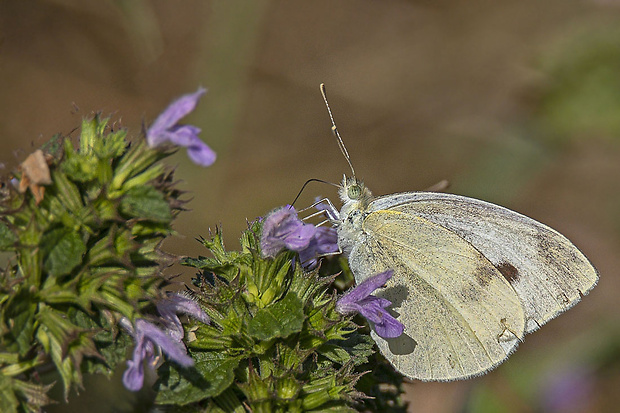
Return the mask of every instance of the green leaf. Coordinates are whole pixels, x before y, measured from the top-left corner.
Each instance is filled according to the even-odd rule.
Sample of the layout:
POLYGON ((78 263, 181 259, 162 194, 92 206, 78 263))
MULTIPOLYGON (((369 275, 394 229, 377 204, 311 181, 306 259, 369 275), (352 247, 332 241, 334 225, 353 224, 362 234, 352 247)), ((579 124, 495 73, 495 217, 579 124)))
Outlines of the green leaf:
POLYGON ((223 351, 234 349, 235 345, 237 345, 232 337, 224 335, 220 329, 215 327, 212 325, 201 325, 194 333, 196 339, 188 343, 188 346, 193 349, 200 350, 223 351))
POLYGON ((119 333, 114 339, 103 336, 106 335, 102 333, 95 336, 94 340, 98 350, 105 360, 105 367, 100 359, 92 358, 87 358, 85 365, 86 370, 91 373, 103 373, 109 376, 113 374, 115 368, 127 359, 128 349, 132 349, 135 344, 133 338, 124 333, 119 333))
POLYGON ((196 352, 191 355, 195 362, 195 367, 186 369, 179 369, 170 363, 164 364, 158 371, 159 378, 155 385, 155 390, 157 391, 156 404, 164 404, 185 405, 219 395, 232 384, 234 377, 234 371, 239 363, 239 359, 235 357, 229 357, 221 353, 207 352, 196 352))
POLYGON ((51 359, 63 383, 64 394, 66 399, 72 384, 78 389, 82 384, 82 373, 80 367, 83 357, 101 357, 97 352, 94 344, 90 338, 90 332, 82 331, 65 317, 64 313, 43 304, 36 316, 40 324, 36 332, 37 339, 51 359))
POLYGON ((374 348, 374 340, 367 334, 361 334, 354 332, 345 340, 332 340, 319 347, 318 352, 334 362, 343 365, 352 360, 354 365, 360 365, 366 363, 369 357, 376 352, 374 348))
POLYGON ((17 238, 13 232, 9 228, 6 224, 0 222, 0 250, 5 250, 12 246, 17 240, 17 238))
POLYGON ((303 310, 303 303, 295 293, 290 292, 281 300, 269 306, 259 310, 254 317, 248 324, 248 330, 250 335, 260 340, 268 340, 277 337, 286 337, 294 333, 301 331, 305 317, 303 310))
POLYGON ((158 191, 152 186, 137 186, 128 190, 122 199, 120 205, 120 209, 122 213, 130 217, 166 223, 172 221, 172 216, 169 205, 164 198, 163 194, 158 191))
POLYGON ((12 381, 11 379, 1 374, 0 375, 0 411, 8 413, 16 412, 19 405, 19 402, 14 392, 12 381))
POLYGON ((40 408, 52 403, 52 400, 48 397, 47 393, 54 385, 54 383, 47 385, 42 385, 24 381, 13 379, 13 388, 15 393, 19 395, 22 403, 20 411, 38 412, 43 410, 40 408))
POLYGON ((108 376, 112 375, 116 367, 127 359, 128 350, 134 348, 134 339, 122 329, 118 329, 111 313, 104 312, 97 315, 95 320, 84 312, 80 310, 72 309, 68 314, 74 324, 85 331, 97 331, 93 336, 93 340, 99 353, 103 356, 103 360, 93 357, 89 357, 85 358, 82 364, 84 371, 88 373, 102 373, 108 376))
POLYGON ((98 198, 91 204, 94 208, 99 219, 103 221, 108 220, 115 220, 118 216, 116 209, 116 207, 113 202, 108 199, 102 198, 98 198))
POLYGON ((136 222, 134 226, 131 228, 131 232, 132 236, 137 237, 165 236, 167 236, 173 232, 168 222, 162 223, 144 221, 142 222, 136 222))
POLYGON ((53 275, 62 275, 70 273, 74 268, 82 262, 82 257, 86 251, 86 247, 82 241, 80 235, 77 233, 65 228, 57 228, 45 234, 42 239, 41 245, 45 252, 44 265, 44 269, 53 275))
POLYGON ((2 321, 13 327, 5 334, 6 344, 15 343, 8 348, 12 351, 16 348, 18 353, 23 356, 32 348, 32 338, 34 333, 35 313, 37 305, 37 301, 27 290, 27 288, 22 288, 14 294, 2 308, 2 321))

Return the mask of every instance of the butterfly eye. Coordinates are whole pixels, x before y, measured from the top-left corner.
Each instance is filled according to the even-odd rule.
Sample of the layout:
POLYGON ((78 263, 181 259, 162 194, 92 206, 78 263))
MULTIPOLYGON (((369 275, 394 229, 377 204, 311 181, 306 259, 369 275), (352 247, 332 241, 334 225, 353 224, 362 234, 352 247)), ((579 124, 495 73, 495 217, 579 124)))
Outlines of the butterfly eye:
POLYGON ((354 184, 348 188, 347 194, 350 199, 357 199, 361 196, 362 190, 360 186, 356 184, 354 184))

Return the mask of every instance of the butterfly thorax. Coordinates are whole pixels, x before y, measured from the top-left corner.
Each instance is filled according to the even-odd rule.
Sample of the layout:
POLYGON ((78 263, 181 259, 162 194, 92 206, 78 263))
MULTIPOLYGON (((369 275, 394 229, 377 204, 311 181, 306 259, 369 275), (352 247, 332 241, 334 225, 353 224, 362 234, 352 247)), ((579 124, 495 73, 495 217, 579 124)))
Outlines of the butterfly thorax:
POLYGON ((373 198, 371 191, 365 187, 363 182, 354 177, 344 177, 342 184, 339 191, 339 195, 343 203, 340 213, 340 221, 337 228, 338 232, 338 241, 340 249, 348 256, 352 249, 353 245, 363 242, 366 235, 363 231, 362 224, 366 214, 366 210, 373 198))

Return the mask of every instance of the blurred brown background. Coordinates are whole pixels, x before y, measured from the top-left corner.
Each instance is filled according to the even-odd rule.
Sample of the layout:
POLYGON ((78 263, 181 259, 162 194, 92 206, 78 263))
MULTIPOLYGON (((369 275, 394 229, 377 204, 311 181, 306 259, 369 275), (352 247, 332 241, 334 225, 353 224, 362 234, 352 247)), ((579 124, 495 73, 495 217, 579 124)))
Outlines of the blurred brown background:
MULTIPOLYGON (((188 121, 203 128, 202 138, 219 154, 215 165, 205 170, 190 164, 182 150, 174 159, 185 189, 193 191, 192 211, 182 215, 175 225, 181 236, 167 243, 168 249, 178 254, 197 255, 205 252, 193 239, 221 223, 229 249, 234 248, 245 222, 291 200, 305 180, 316 177, 337 183, 348 168, 334 141, 318 85, 325 81, 334 115, 359 175, 377 195, 425 188, 445 178, 453 184, 449 191, 498 203, 547 223, 572 239, 588 256, 601 273, 600 285, 576 307, 529 337, 509 361, 484 377, 458 383, 412 383, 408 392, 411 412, 493 411, 613 411, 620 403, 620 317, 618 309, 620 248, 620 0, 431 1, 266 1, 79 1, 75 0, 5 1, 0 1, 0 165, 9 170, 55 133, 69 134, 93 110, 113 115, 137 136, 144 121, 147 125, 175 97, 203 86, 210 90, 188 121)), ((109 389, 105 381, 93 381, 85 396, 53 411, 112 412, 120 409, 118 400, 129 396, 109 389)), ((309 205, 318 194, 337 200, 334 187, 312 183, 297 205, 309 205)))

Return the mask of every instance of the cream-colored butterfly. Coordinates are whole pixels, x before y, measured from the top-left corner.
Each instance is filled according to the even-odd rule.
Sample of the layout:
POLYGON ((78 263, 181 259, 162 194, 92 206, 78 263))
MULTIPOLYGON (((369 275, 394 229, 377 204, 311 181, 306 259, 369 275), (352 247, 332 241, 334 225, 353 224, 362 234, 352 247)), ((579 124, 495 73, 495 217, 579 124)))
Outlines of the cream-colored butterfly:
POLYGON ((409 192, 376 197, 355 176, 348 154, 335 125, 325 94, 325 87, 320 86, 332 123, 332 129, 354 175, 343 180, 339 194, 343 204, 339 213, 332 209, 331 220, 337 229, 339 246, 346 256, 357 283, 377 273, 392 269, 395 273, 383 289, 375 295, 391 300, 391 308, 405 328, 404 333, 396 339, 385 339, 371 332, 381 352, 395 368, 407 377, 427 381, 442 381, 464 379, 485 373, 506 360, 525 336, 575 304, 597 284, 598 272, 583 254, 565 237, 549 227, 523 215, 494 204, 458 195, 433 192, 409 192))

